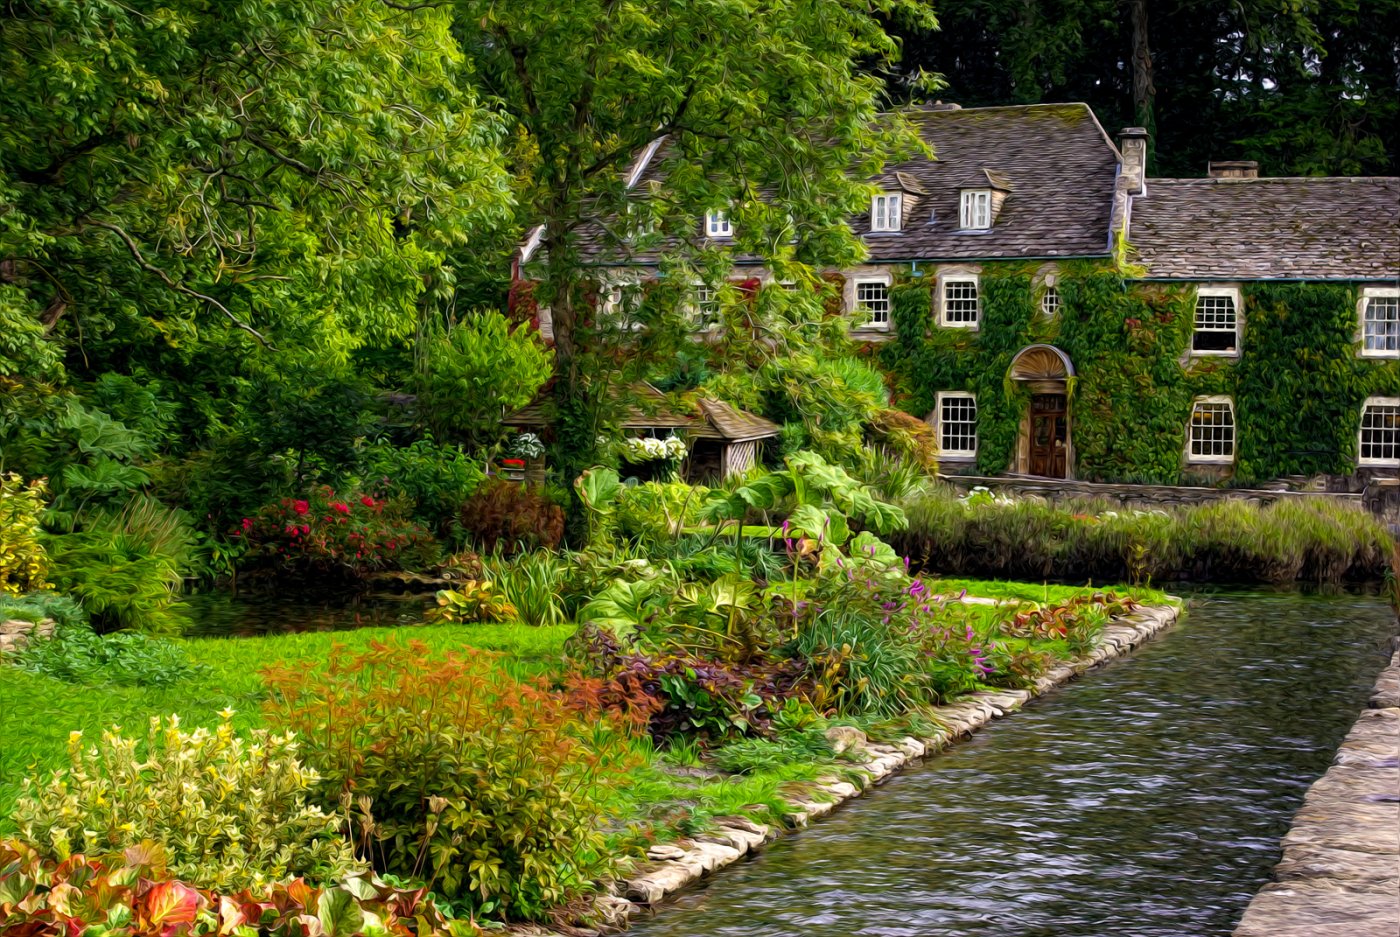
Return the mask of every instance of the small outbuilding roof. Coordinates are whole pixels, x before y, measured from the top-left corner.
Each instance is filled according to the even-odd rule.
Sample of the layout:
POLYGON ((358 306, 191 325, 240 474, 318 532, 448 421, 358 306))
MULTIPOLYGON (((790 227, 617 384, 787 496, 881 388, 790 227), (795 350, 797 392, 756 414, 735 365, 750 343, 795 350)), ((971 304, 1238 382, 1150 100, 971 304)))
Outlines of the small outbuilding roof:
POLYGON ((1207 279, 1392 280, 1400 276, 1400 178, 1388 177, 1247 178, 1147 179, 1145 195, 1134 198, 1128 237, 1150 279, 1207 279))
MULTIPOLYGON (((689 407, 673 405, 663 393, 647 383, 631 388, 632 401, 628 405, 621 427, 628 430, 655 429, 683 430, 691 437, 737 442, 776 437, 781 428, 771 421, 714 398, 696 397, 689 407)), ((540 400, 507 416, 503 422, 507 426, 534 427, 548 426, 551 421, 548 402, 540 400)))

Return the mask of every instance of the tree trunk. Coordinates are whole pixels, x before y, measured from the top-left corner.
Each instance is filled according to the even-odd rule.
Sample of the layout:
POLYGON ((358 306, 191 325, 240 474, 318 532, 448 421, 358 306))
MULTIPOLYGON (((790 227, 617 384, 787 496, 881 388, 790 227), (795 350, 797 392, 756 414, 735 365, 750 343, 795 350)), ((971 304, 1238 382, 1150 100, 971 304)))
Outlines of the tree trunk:
POLYGON ((585 535, 586 510, 572 486, 572 481, 593 464, 597 448, 597 414, 591 391, 581 373, 577 340, 578 307, 580 292, 576 270, 564 259, 566 246, 547 235, 541 244, 547 263, 546 282, 551 314, 555 357, 553 382, 551 393, 554 404, 554 440, 552 463, 571 493, 567 522, 567 531, 570 542, 580 542, 585 535))
POLYGON ((1146 129, 1148 133, 1148 159, 1151 163, 1156 139, 1154 102, 1153 65, 1149 42, 1147 0, 1129 0, 1131 20, 1131 57, 1134 117, 1136 124, 1146 129))

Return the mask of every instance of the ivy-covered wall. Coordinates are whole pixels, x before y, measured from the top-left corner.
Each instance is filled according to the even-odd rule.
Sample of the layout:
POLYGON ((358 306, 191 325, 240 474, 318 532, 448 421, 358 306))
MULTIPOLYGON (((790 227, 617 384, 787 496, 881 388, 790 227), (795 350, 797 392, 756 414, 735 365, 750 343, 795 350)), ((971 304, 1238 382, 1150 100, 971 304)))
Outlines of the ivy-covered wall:
POLYGON ((1368 395, 1400 396, 1400 363, 1360 358, 1357 354, 1357 289, 1347 284, 1246 284, 1242 291, 1244 326, 1240 358, 1197 358, 1183 365, 1192 334, 1194 293, 1190 287, 1130 281, 1106 263, 1061 263, 1056 277, 1062 305, 1053 319, 1040 315, 1035 263, 984 263, 980 276, 981 329, 938 328, 932 315, 936 276, 899 275, 890 295, 896 336, 877 351, 905 410, 922 418, 932 412, 937 391, 962 390, 978 395, 978 472, 1004 473, 1011 464, 1030 393, 1005 377, 1018 350, 1035 342, 1051 343, 1069 355, 1077 375, 1068 388, 1075 477, 1088 480, 1171 484, 1209 480, 1184 463, 1185 431, 1193 401, 1198 395, 1230 395, 1235 402, 1237 452, 1233 483, 1248 484, 1292 474, 1354 473, 1361 406, 1368 395))

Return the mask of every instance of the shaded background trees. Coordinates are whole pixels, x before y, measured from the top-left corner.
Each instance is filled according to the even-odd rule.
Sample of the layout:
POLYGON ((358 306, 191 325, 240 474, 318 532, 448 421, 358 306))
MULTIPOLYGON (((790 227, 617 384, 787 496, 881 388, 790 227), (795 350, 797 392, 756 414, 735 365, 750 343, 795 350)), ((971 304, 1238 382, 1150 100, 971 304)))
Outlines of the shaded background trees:
POLYGON ((1334 0, 1330 2, 1289 3, 1276 0, 1027 0, 1013 4, 992 0, 944 0, 937 4, 939 31, 893 27, 904 41, 904 54, 895 83, 921 68, 943 74, 949 84, 942 96, 965 106, 1076 100, 1089 102, 1109 132, 1134 123, 1154 129, 1153 174, 1203 176, 1209 159, 1247 158, 1260 160, 1262 172, 1272 175, 1390 175, 1400 171, 1400 8, 1398 0, 1334 0), (1150 53, 1150 82, 1140 72, 1148 60, 1134 54, 1143 38, 1150 53))

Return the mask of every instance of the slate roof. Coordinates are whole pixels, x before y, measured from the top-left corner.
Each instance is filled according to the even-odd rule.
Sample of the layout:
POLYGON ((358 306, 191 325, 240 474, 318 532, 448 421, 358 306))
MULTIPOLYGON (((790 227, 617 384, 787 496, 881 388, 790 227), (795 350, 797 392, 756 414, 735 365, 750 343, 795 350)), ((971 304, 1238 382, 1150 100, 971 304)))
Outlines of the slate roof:
MULTIPOLYGON (((632 389, 637 398, 636 403, 629 405, 622 423, 623 429, 668 429, 683 430, 693 438, 717 439, 731 442, 776 437, 781 428, 773 422, 713 398, 697 398, 689 411, 675 409, 664 394, 649 384, 643 384, 632 389)), ((541 400, 508 415, 502 422, 508 426, 538 427, 548 425, 551 419, 548 402, 541 400)))
POLYGON ((852 230, 865 238, 871 261, 1107 256, 1110 252, 1110 228, 1120 156, 1086 103, 954 109, 918 109, 908 113, 921 135, 935 149, 935 160, 919 159, 888 165, 886 175, 899 172, 913 178, 929 195, 919 198, 900 233, 869 233, 869 213, 852 218, 852 230), (958 229, 961 188, 1000 188, 1009 193, 988 231, 964 231, 958 229))
MULTIPOLYGON (((903 188, 914 200, 912 211, 906 208, 903 231, 870 233, 868 211, 851 218, 852 231, 866 240, 872 264, 887 261, 1108 256, 1119 154, 1086 103, 954 109, 916 108, 906 112, 924 139, 935 149, 936 159, 919 158, 890 164, 875 181, 892 191, 903 188), (958 230, 960 189, 991 186, 1010 192, 989 231, 958 230)), ((652 264, 675 243, 664 243, 650 250, 632 252, 596 225, 581 230, 581 253, 596 264, 652 264)), ((628 174, 639 188, 664 183, 665 146, 656 157, 628 174)), ((699 241, 702 218, 695 218, 695 236, 699 241)), ((755 262, 753 257, 735 257, 736 262, 755 262)))
POLYGON ((1400 178, 1266 177, 1255 179, 1147 179, 1145 195, 1133 198, 1128 237, 1150 279, 1211 279, 1400 279, 1400 178))

